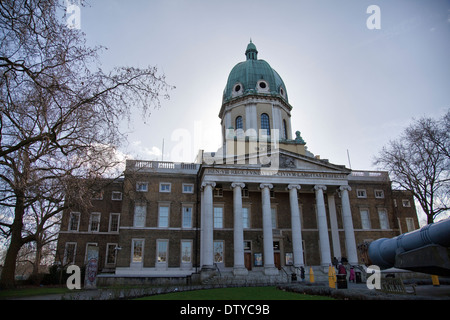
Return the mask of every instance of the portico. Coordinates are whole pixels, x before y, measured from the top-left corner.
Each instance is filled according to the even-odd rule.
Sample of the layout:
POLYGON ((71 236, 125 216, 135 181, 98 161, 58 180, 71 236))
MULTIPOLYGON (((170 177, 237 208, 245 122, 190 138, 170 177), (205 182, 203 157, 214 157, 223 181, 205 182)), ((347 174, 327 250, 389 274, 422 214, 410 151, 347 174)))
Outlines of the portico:
MULTIPOLYGON (((275 212, 280 215, 280 219, 288 214, 290 222, 282 222, 289 228, 282 228, 289 245, 289 249, 281 249, 286 257, 285 266, 289 261, 294 269, 305 265, 304 256, 304 243, 302 227, 302 217, 303 213, 301 208, 302 194, 310 196, 314 193, 320 253, 320 265, 327 268, 332 262, 332 252, 336 255, 339 247, 339 257, 341 247, 336 220, 336 208, 335 193, 339 191, 341 202, 340 206, 343 220, 345 237, 345 254, 350 263, 357 264, 357 258, 355 238, 348 194, 349 188, 347 178, 348 174, 347 170, 333 170, 328 166, 327 170, 306 170, 299 168, 281 168, 276 172, 268 175, 259 169, 241 166, 225 165, 222 166, 205 166, 201 174, 203 200, 201 214, 202 223, 201 238, 201 264, 202 270, 206 270, 216 263, 214 256, 214 241, 221 240, 225 231, 215 227, 212 222, 215 218, 213 214, 215 204, 223 202, 222 198, 214 196, 214 186, 220 186, 222 192, 230 191, 233 195, 233 223, 232 227, 233 237, 232 243, 225 240, 225 250, 233 250, 233 274, 238 275, 244 275, 248 273, 244 260, 244 244, 246 236, 257 233, 255 244, 260 244, 260 249, 255 249, 251 252, 255 255, 262 253, 262 265, 258 265, 254 260, 254 267, 260 266, 265 275, 277 275, 278 271, 274 257, 274 246, 277 227, 273 225, 274 221, 274 203, 277 198, 273 196, 275 189, 277 195, 285 194, 283 200, 288 194, 289 212, 275 212), (244 219, 250 219, 243 215, 243 206, 251 202, 253 221, 248 222, 244 219), (248 201, 248 192, 255 196, 251 199, 257 198, 258 204, 254 200, 248 201), (326 208, 326 198, 328 206, 328 215, 326 208), (329 235, 331 229, 331 244, 329 235), (287 260, 292 256, 292 261, 287 260), (243 190, 247 193, 245 197, 243 190)), ((297 166, 302 167, 305 163, 297 160, 297 166)), ((230 210, 225 210, 224 215, 231 214, 230 210)), ((309 163, 310 169, 313 163, 309 163)))

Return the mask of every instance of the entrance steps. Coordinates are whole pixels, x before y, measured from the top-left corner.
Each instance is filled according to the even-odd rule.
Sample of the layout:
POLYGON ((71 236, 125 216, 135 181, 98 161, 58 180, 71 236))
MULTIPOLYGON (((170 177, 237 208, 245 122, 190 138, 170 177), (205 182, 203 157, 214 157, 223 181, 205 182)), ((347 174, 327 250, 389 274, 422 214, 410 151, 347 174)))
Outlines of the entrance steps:
MULTIPOLYGON (((300 277, 300 271, 297 269, 296 276, 296 280, 292 279, 293 268, 284 267, 283 269, 278 271, 277 275, 266 275, 263 270, 256 270, 248 271, 248 275, 234 275, 232 270, 217 270, 211 273, 207 276, 203 276, 201 283, 207 285, 236 286, 248 286, 269 285, 273 285, 283 283, 299 282, 302 281, 300 277)), ((313 266, 312 268, 314 275, 314 282, 328 282, 328 268, 324 268, 319 266, 313 266)), ((310 267, 305 267, 305 282, 310 282, 310 267)))

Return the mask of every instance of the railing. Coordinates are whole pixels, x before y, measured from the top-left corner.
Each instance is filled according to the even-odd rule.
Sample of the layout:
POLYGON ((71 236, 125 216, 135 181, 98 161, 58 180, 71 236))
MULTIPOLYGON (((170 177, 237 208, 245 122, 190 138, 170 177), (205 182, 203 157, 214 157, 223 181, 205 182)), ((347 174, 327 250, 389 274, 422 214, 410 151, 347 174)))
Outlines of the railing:
POLYGON ((127 168, 136 169, 145 169, 168 170, 198 170, 198 164, 194 163, 182 163, 166 161, 154 161, 132 160, 127 160, 127 165, 126 163, 127 168))

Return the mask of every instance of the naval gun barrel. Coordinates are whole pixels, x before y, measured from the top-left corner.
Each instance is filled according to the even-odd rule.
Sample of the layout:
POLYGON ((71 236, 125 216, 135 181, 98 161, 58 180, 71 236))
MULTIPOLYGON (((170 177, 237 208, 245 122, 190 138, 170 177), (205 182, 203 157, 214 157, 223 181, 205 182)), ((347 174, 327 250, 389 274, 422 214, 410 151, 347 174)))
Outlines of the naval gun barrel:
POLYGON ((370 243, 368 250, 368 255, 371 263, 378 266, 382 269, 394 267, 428 273, 427 271, 441 273, 440 271, 445 270, 445 274, 450 273, 450 218, 448 218, 425 226, 420 229, 392 238, 384 238, 378 239, 370 243))

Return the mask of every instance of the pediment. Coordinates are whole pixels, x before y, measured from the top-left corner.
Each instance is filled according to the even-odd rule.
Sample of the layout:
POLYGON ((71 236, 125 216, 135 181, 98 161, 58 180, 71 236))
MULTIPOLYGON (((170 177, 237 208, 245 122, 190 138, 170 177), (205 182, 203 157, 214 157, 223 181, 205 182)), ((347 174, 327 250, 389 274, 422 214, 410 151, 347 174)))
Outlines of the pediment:
POLYGON ((305 171, 322 171, 340 173, 350 173, 350 170, 344 166, 338 165, 333 164, 326 160, 322 160, 313 157, 298 155, 281 151, 279 154, 279 169, 291 169, 305 171))

